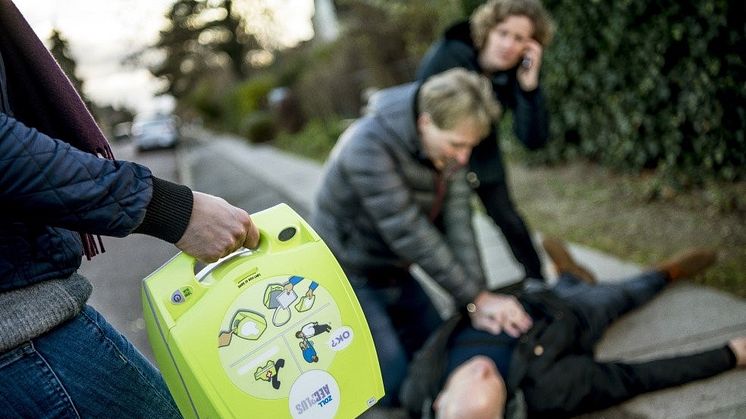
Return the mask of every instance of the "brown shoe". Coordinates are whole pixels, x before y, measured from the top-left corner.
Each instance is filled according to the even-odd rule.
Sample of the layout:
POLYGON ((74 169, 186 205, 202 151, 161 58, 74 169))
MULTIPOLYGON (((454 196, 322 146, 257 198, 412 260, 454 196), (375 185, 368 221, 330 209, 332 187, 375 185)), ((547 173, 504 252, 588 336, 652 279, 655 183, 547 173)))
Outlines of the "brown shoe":
POLYGON ((597 281, 594 274, 589 270, 583 266, 575 262, 565 245, 561 240, 551 237, 545 237, 542 242, 542 245, 548 255, 555 265, 556 269, 559 274, 564 273, 570 274, 583 281, 594 285, 597 281))
POLYGON ((716 252, 709 249, 699 248, 689 249, 677 254, 670 258, 654 266, 653 269, 657 270, 664 273, 669 281, 675 281, 684 278, 690 278, 705 270, 715 263, 717 256, 716 252))

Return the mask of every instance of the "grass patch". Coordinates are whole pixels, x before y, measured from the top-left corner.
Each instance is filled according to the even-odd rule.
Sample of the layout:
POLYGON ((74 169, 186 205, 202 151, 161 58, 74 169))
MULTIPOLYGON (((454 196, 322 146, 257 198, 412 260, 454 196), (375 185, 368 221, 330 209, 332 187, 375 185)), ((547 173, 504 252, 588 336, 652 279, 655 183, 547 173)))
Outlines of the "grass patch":
POLYGON ((740 204, 723 206, 719 197, 736 195, 746 189, 746 184, 710 184, 704 189, 685 191, 668 191, 664 197, 650 195, 652 178, 614 173, 592 164, 579 162, 554 167, 530 166, 512 160, 508 165, 511 185, 516 203, 532 229, 591 247, 642 265, 650 265, 688 247, 703 246, 718 250, 719 262, 711 269, 694 281, 746 298, 746 232, 745 213, 740 204))

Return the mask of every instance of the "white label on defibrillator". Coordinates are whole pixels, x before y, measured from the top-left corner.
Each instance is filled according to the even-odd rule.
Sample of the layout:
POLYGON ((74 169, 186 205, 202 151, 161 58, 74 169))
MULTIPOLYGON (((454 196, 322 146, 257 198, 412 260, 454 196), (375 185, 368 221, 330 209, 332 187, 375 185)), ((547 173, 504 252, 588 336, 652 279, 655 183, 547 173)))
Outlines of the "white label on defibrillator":
POLYGON ((325 371, 319 370, 311 370, 301 375, 294 383, 290 391, 289 402, 289 406, 293 419, 305 418, 322 419, 330 419, 334 417, 340 405, 340 391, 335 379, 330 374, 325 371))

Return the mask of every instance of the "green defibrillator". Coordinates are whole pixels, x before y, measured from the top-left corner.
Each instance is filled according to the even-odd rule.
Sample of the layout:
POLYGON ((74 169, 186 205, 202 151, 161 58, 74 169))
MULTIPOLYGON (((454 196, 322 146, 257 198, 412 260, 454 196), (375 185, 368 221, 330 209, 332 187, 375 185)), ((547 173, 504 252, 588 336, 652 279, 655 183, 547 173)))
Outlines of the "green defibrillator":
POLYGON ((281 204, 251 216, 262 233, 258 249, 238 251, 216 263, 207 266, 195 275, 195 259, 181 252, 144 280, 142 293, 145 323, 157 363, 182 414, 186 417, 230 418, 234 417, 281 418, 354 418, 383 398, 384 391, 375 349, 367 323, 354 293, 338 263, 320 238, 301 217, 286 205, 281 204))

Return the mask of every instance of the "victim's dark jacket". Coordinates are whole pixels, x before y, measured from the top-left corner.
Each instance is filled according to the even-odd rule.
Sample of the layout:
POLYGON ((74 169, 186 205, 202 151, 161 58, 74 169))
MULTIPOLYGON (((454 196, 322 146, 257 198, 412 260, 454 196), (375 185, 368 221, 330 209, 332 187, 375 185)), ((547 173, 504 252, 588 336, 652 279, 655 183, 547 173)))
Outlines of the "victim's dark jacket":
MULTIPOLYGON (((728 346, 695 354, 632 364, 617 362, 596 362, 593 356, 593 345, 579 317, 571 307, 548 290, 530 292, 515 291, 516 296, 534 321, 533 327, 521 337, 513 351, 506 383, 509 399, 506 418, 516 418, 526 414, 530 418, 562 418, 608 407, 643 393, 677 385, 719 374, 735 366, 735 357, 728 346)), ((416 415, 426 417, 431 413, 432 402, 443 387, 446 364, 452 336, 461 329, 470 326, 468 319, 458 315, 445 323, 428 341, 410 365, 408 377, 402 388, 400 398, 409 411, 416 415)))
MULTIPOLYGON (((488 75, 491 81, 497 99, 503 107, 512 110, 514 117, 513 125, 516 136, 530 150, 542 148, 548 140, 549 119, 541 86, 530 92, 521 90, 516 77, 517 68, 488 75)), ((485 74, 478 61, 478 52, 472 40, 469 23, 465 21, 456 24, 446 30, 442 38, 434 44, 424 57, 417 72, 417 79, 423 81, 432 76, 453 68, 462 68, 481 74, 485 74)), ((470 166, 481 184, 488 184, 504 181, 505 176, 497 130, 494 126, 487 137, 473 150, 470 161, 470 166)))
POLYGON ((394 269, 405 269, 415 262, 453 296, 457 304, 468 304, 484 287, 485 282, 471 220, 470 191, 463 168, 451 173, 440 173, 424 154, 417 131, 415 106, 418 85, 413 83, 381 91, 372 98, 367 115, 358 120, 344 132, 327 161, 312 212, 312 224, 331 249, 348 275, 359 277, 376 277, 376 273, 394 269), (431 221, 432 207, 436 207, 437 216, 431 221), (438 189, 444 193, 439 205, 438 189))

